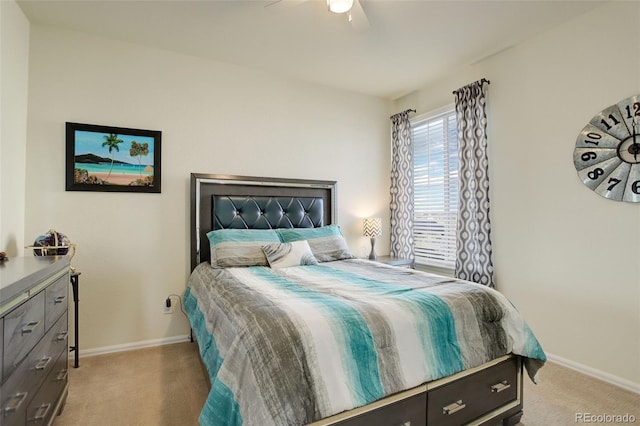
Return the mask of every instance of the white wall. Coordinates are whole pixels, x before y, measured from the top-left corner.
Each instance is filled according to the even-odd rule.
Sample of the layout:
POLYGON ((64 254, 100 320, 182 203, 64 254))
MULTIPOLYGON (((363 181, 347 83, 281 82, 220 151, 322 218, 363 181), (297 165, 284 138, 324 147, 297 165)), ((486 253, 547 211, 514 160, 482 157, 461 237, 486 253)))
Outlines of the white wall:
POLYGON ((397 109, 416 108, 420 114, 452 102, 451 91, 483 77, 489 78, 489 133, 491 152, 491 217, 497 287, 513 301, 527 319, 546 351, 560 361, 566 361, 633 388, 640 388, 640 205, 606 200, 590 190, 578 179, 572 158, 576 137, 586 123, 599 111, 629 96, 640 93, 640 2, 611 2, 556 29, 459 72, 431 87, 425 87, 397 101, 397 109))
MULTIPOLYGON (((80 328, 82 351, 188 334, 188 325, 182 314, 163 315, 164 298, 171 293, 182 295, 189 272, 189 184, 190 172, 331 180, 338 181, 339 222, 355 254, 369 242, 361 235, 361 218, 374 214, 388 218, 389 154, 389 102, 377 99, 290 80, 239 67, 77 33, 32 25, 29 100, 26 235, 28 240, 52 227, 68 235, 77 245, 77 254, 71 263, 81 271, 80 328), (162 194, 65 192, 65 121, 157 130, 162 130, 162 194)), ((380 253, 388 252, 388 243, 381 241, 380 253)))
POLYGON ((0 251, 5 251, 10 258, 24 253, 25 203, 25 172, 27 133, 26 129, 27 117, 29 38, 30 24, 17 4, 12 0, 3 1, 0 4, 0 192, 0 251))
MULTIPOLYGON (((637 260, 640 252, 640 206, 609 201, 591 192, 578 179, 571 160, 575 139, 582 126, 601 109, 640 91, 640 3, 613 1, 561 27, 490 58, 399 100, 391 112, 384 101, 285 79, 241 68, 168 52, 35 25, 31 27, 25 235, 28 241, 51 227, 67 233, 79 248, 73 264, 81 270, 81 329, 83 350, 176 336, 187 332, 187 322, 178 314, 162 315, 162 302, 168 293, 182 293, 188 271, 188 173, 203 172, 337 180, 341 224, 354 252, 367 254, 368 241, 360 236, 361 217, 380 214, 388 225, 389 113, 415 107, 419 114, 452 102, 451 90, 485 76, 492 81, 489 91, 493 234, 497 285, 518 306, 549 353, 610 376, 622 383, 640 384, 640 267, 637 260), (64 121, 163 130, 163 193, 159 195, 64 192, 64 121)), ((388 251, 388 238, 380 239, 379 254, 388 251)), ((3 225, 8 199, 2 186, 3 225)), ((16 48, 18 52, 29 52, 29 46, 16 48)), ((8 147, 3 135, 2 155, 8 147)), ((2 182, 7 181, 3 163, 2 182)))

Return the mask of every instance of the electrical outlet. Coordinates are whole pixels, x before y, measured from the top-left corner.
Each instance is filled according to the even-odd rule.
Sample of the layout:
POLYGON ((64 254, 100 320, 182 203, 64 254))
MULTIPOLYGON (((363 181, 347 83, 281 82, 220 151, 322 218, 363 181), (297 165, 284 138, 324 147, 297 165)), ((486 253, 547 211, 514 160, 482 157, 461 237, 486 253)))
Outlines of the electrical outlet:
POLYGON ((172 314, 173 312, 173 304, 170 298, 167 298, 163 304, 164 310, 164 314, 172 314))

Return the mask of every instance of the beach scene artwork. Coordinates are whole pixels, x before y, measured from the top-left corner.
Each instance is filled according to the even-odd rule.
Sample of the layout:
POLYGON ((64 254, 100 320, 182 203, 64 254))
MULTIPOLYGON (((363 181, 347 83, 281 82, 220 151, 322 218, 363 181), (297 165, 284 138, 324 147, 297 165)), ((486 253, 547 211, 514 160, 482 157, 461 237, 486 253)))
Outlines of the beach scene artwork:
POLYGON ((66 122, 67 157, 67 166, 66 171, 67 191, 107 191, 130 192, 160 192, 160 148, 162 132, 155 130, 146 130, 66 122))
POLYGON ((152 137, 100 133, 76 130, 75 134, 76 148, 74 173, 77 183, 148 186, 153 184, 154 171, 153 164, 153 152, 154 138, 152 137))
POLYGON ((144 188, 149 189, 154 188, 158 183, 157 169, 159 169, 159 155, 156 151, 159 147, 159 132, 100 126, 83 125, 70 129, 71 143, 73 167, 73 185, 75 190, 79 186, 99 186, 103 190, 117 190, 114 186, 122 188, 137 188, 145 193, 144 188))

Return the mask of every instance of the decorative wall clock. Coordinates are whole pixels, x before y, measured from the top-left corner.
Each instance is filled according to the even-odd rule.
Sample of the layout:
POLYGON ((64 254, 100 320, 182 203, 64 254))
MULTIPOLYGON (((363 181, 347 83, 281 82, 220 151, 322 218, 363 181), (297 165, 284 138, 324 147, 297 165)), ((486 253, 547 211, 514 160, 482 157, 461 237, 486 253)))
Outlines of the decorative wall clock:
POLYGON ((586 186, 598 194, 611 200, 631 202, 640 202, 640 94, 625 99, 603 110, 591 119, 589 123, 582 129, 576 141, 573 158, 576 169, 579 177, 586 186))

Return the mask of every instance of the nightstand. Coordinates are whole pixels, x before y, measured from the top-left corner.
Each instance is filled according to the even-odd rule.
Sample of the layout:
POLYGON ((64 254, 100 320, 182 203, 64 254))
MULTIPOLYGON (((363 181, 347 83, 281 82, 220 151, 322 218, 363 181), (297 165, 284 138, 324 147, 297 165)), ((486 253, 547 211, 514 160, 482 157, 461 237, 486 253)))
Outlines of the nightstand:
POLYGON ((413 268, 414 265, 412 260, 408 259, 398 258, 390 256, 378 256, 376 260, 378 262, 394 266, 413 268))

